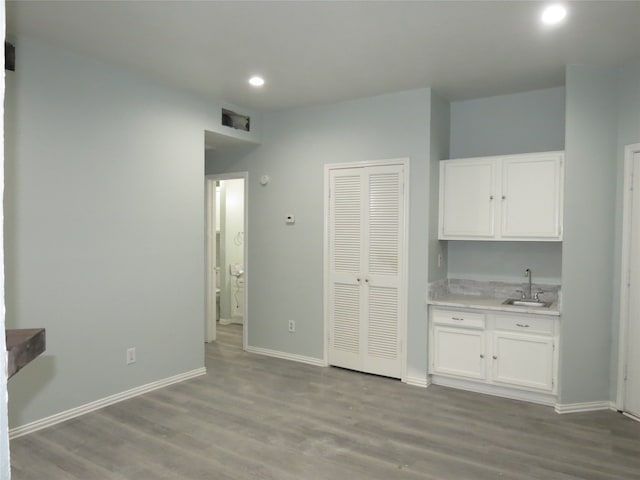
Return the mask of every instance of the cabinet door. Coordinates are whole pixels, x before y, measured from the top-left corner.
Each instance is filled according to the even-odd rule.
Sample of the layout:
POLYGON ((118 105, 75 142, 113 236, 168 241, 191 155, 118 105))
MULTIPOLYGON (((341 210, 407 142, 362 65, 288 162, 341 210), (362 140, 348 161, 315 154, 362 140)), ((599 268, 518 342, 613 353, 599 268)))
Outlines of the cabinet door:
POLYGON ((501 237, 505 239, 510 238, 537 239, 546 240, 561 240, 562 158, 562 153, 550 153, 522 157, 506 158, 502 159, 501 229, 501 237))
POLYGON ((495 170, 496 160, 473 159, 469 161, 441 161, 440 169, 439 239, 465 239, 482 238, 489 239, 495 236, 495 183, 496 179, 495 170))
POLYGON ((477 379, 485 379, 485 331, 448 327, 436 325, 433 328, 433 361, 431 373, 442 374, 477 379))
POLYGON ((493 373, 492 378, 494 382, 520 386, 552 392, 554 387, 553 374, 553 338, 541 336, 504 332, 493 332, 493 373))

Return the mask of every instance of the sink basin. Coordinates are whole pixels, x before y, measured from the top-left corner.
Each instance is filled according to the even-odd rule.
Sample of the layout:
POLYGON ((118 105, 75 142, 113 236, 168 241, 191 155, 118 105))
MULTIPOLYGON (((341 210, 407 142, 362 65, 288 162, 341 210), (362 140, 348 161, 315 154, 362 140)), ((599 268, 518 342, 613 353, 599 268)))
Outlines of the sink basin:
POLYGON ((510 298, 501 303, 504 305, 509 305, 526 307, 543 308, 548 308, 552 302, 537 301, 533 299, 514 299, 510 298))

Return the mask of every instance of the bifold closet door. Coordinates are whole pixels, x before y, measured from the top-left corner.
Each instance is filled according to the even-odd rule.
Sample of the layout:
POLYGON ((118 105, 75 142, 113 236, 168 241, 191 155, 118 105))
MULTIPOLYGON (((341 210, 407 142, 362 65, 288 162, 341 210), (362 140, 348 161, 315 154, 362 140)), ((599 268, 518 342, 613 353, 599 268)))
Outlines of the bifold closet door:
POLYGON ((403 168, 401 164, 330 170, 329 233, 329 364, 397 378, 401 377, 401 330, 404 311, 401 302, 401 272, 404 237, 404 207, 403 168))

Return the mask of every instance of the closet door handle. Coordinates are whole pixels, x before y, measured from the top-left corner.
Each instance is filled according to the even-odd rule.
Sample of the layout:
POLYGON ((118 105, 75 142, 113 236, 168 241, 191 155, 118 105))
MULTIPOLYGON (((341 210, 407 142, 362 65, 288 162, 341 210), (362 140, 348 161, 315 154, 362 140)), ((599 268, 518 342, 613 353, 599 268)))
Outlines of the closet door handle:
POLYGON ((361 278, 359 277, 356 278, 356 279, 359 284, 361 282, 361 278))

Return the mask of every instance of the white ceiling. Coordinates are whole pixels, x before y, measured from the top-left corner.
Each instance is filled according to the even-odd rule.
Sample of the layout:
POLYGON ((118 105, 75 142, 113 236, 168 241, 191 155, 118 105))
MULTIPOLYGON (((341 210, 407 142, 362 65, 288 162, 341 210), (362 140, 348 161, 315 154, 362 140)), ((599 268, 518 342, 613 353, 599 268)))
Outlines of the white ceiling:
MULTIPOLYGON (((590 1, 568 2, 569 14, 565 26, 543 29, 538 20, 543 1, 342 1, 336 2, 314 1, 281 2, 267 1, 197 2, 113 1, 7 1, 7 34, 27 35, 141 73, 182 88, 256 110, 280 110, 430 86, 452 101, 563 85, 565 64, 580 63, 615 65, 640 60, 640 1, 590 1), (262 74, 268 83, 260 89, 251 88, 246 82, 250 74, 262 74)), ((17 69, 21 66, 17 45, 17 69)))

